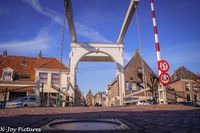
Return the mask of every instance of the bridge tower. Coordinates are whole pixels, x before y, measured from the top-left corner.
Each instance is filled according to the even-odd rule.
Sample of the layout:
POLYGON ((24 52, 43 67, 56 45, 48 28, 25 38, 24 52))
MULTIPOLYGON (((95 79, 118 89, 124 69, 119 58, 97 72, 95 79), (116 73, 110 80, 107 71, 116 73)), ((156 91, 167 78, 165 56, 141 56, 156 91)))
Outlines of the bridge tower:
MULTIPOLYGON (((135 10, 136 10, 139 0, 130 0, 130 2, 126 15, 122 24, 120 32, 117 40, 116 43, 110 43, 90 42, 78 42, 77 40, 75 26, 73 17, 72 10, 71 0, 64 0, 65 11, 68 23, 69 30, 71 39, 71 43, 70 45, 71 49, 69 57, 70 62, 69 67, 70 65, 70 83, 73 89, 75 89, 76 85, 76 70, 79 62, 85 62, 83 61, 92 62, 112 62, 116 63, 116 76, 118 77, 119 81, 119 97, 120 105, 123 105, 123 96, 125 96, 125 88, 124 67, 124 47, 123 40, 128 28, 135 10)), ((76 105, 76 100, 75 103, 76 105)))

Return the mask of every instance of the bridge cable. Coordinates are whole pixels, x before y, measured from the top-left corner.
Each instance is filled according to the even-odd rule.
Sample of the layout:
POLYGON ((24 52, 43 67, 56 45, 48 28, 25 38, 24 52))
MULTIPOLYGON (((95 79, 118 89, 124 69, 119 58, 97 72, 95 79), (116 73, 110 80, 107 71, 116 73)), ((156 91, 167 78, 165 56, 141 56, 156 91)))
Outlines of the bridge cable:
POLYGON ((138 35, 139 49, 142 62, 142 76, 143 80, 142 78, 143 82, 144 92, 145 98, 147 96, 146 91, 146 78, 144 65, 143 54, 142 48, 143 50, 142 43, 141 31, 140 24, 138 15, 138 11, 136 9, 135 13, 136 11, 136 17, 134 18, 136 18, 137 32, 138 34, 136 35, 138 35))
MULTIPOLYGON (((60 52, 60 60, 59 67, 60 81, 60 91, 62 88, 61 89, 62 85, 61 86, 62 79, 61 81, 62 74, 61 76, 62 72, 62 68, 61 67, 63 66, 61 66, 63 58, 63 51, 64 43, 65 33, 65 29, 66 19, 65 21, 66 17, 65 19, 65 14, 64 12, 63 19, 63 23, 61 29, 62 27, 61 32, 61 37, 60 52)), ((56 99, 58 99, 56 101, 56 105, 59 106, 60 106, 60 92, 59 92, 56 99)))

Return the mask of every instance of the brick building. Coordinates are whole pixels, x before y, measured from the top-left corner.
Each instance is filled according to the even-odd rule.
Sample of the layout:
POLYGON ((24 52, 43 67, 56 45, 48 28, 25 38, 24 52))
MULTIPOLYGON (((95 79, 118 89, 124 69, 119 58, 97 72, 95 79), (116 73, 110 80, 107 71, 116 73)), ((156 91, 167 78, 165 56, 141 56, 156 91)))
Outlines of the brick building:
POLYGON ((199 100, 200 102, 200 77, 199 77, 194 73, 186 68, 182 66, 183 67, 181 67, 174 71, 173 75, 171 77, 171 83, 169 84, 170 88, 170 89, 167 90, 167 99, 168 103, 185 102, 192 102, 195 104, 196 104, 200 105, 199 100))
MULTIPOLYGON (((156 90, 154 91, 156 94, 157 87, 155 86, 152 88, 152 84, 151 77, 153 77, 157 80, 156 76, 152 70, 143 59, 143 61, 140 55, 138 50, 136 48, 134 55, 130 60, 125 67, 125 90, 124 103, 127 104, 131 104, 138 101, 138 100, 147 99, 152 99, 152 93, 151 89, 156 90), (143 69, 142 64, 143 63, 144 69, 144 74, 143 75, 143 69), (144 76, 146 78, 143 78, 143 76, 144 75, 144 76), (144 83, 143 80, 144 79, 145 82, 144 83)), ((117 77, 111 84, 107 86, 107 97, 106 101, 108 106, 114 105, 112 106, 119 105, 119 91, 118 86, 119 82, 117 77)))
POLYGON ((102 107, 103 100, 102 91, 101 93, 100 91, 96 93, 94 97, 94 104, 97 105, 101 105, 102 107))
POLYGON ((75 106, 85 106, 85 102, 86 102, 84 97, 78 85, 75 85, 74 92, 75 96, 74 101, 75 99, 75 106))
POLYGON ((94 97, 92 93, 91 89, 90 89, 86 96, 86 106, 94 106, 95 105, 94 101, 94 97))
POLYGON ((106 106, 114 106, 119 105, 120 100, 119 93, 119 85, 118 78, 116 78, 116 80, 115 78, 111 84, 107 86, 106 91, 106 106))

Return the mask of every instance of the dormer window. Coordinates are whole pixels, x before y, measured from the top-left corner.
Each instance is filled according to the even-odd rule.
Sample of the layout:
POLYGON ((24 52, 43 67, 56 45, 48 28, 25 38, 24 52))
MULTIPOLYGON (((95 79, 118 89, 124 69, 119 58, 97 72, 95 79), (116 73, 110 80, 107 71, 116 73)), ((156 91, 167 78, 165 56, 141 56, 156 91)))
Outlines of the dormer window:
POLYGON ((3 75, 3 80, 11 80, 12 72, 10 71, 5 71, 3 75))
POLYGON ((2 79, 3 80, 9 80, 9 81, 13 80, 12 75, 13 77, 13 70, 10 68, 5 68, 4 70, 3 68, 2 79))

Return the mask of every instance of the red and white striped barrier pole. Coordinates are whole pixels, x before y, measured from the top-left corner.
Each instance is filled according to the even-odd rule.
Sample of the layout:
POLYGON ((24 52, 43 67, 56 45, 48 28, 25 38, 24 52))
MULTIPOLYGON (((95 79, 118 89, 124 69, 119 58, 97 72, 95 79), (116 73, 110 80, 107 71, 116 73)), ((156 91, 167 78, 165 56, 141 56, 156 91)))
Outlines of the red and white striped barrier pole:
MULTIPOLYGON (((158 37, 158 33, 156 21, 155 13, 153 0, 149 0, 151 1, 151 5, 152 17, 154 32, 154 34, 156 49, 157 59, 157 63, 161 60, 160 49, 158 37)), ((161 72, 159 69, 159 77, 161 73, 161 72)))
MULTIPOLYGON (((161 61, 160 49, 158 37, 158 31, 156 21, 154 6, 154 4, 153 0, 150 0, 151 4, 152 18, 153 24, 154 34, 156 49, 157 59, 157 63, 159 66, 159 62, 161 61)), ((165 88, 161 82, 160 80, 160 82, 159 89, 157 90, 160 90, 161 93, 159 93, 159 102, 162 103, 166 104, 167 103, 166 92, 165 88)), ((158 67, 159 77, 159 79, 162 73, 160 69, 158 67)))

